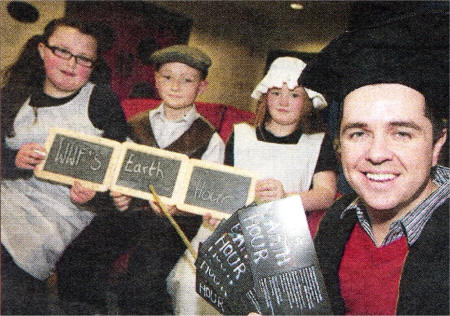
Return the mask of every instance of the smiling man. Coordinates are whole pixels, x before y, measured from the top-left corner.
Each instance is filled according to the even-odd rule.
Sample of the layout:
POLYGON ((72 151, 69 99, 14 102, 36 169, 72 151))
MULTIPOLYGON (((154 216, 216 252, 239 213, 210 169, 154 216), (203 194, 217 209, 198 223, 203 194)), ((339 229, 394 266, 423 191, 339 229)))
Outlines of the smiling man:
POLYGON ((299 82, 325 94, 330 98, 340 103, 339 148, 344 175, 356 193, 339 199, 323 218, 315 239, 316 248, 334 313, 339 314, 449 314, 449 218, 450 172, 448 168, 438 165, 441 149, 446 145, 449 100, 448 95, 448 5, 444 11, 429 7, 400 14, 394 19, 377 21, 376 25, 347 32, 327 46, 303 73, 299 82))
POLYGON ((447 129, 435 126, 440 124, 427 116, 428 106, 424 96, 418 91, 403 84, 383 83, 362 86, 350 92, 344 99, 340 132, 340 149, 342 166, 346 178, 357 194, 341 198, 331 209, 322 221, 315 242, 319 258, 335 314, 448 314, 448 300, 449 232, 448 217, 450 185, 448 168, 437 165, 440 150, 445 142, 447 129))
POLYGON ((439 187, 431 180, 431 168, 436 166, 440 150, 445 142, 446 134, 445 128, 438 136, 437 140, 433 142, 432 123, 430 119, 425 116, 425 98, 420 92, 401 84, 375 84, 361 87, 348 94, 344 101, 343 114, 340 131, 340 138, 342 162, 343 169, 347 179, 365 205, 369 216, 374 241, 377 246, 381 246, 389 232, 390 226, 393 222, 402 218, 439 187))

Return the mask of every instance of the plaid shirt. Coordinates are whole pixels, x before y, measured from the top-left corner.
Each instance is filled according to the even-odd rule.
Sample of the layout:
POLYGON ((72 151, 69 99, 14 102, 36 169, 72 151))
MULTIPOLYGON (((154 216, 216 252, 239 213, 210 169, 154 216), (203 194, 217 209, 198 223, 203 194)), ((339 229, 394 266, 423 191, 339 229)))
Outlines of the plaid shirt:
MULTIPOLYGON (((432 178, 439 188, 432 193, 415 208, 409 212, 402 218, 392 223, 388 233, 381 246, 385 246, 405 235, 410 247, 419 237, 425 225, 430 218, 435 210, 449 198, 450 190, 450 169, 442 166, 436 166, 432 171, 432 178)), ((361 226, 370 237, 375 244, 375 241, 368 214, 362 200, 358 197, 341 213, 341 220, 347 212, 356 211, 357 216, 361 226)))

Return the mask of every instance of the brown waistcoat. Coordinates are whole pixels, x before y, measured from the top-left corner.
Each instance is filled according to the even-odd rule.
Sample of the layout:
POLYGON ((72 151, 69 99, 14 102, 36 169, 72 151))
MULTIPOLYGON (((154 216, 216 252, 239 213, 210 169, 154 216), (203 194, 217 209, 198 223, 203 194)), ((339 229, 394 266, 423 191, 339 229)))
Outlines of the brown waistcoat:
MULTIPOLYGON (((212 125, 202 117, 200 117, 193 122, 189 129, 170 145, 163 149, 184 154, 191 158, 201 159, 209 144, 211 138, 215 131, 212 125)), ((128 122, 131 128, 130 136, 132 140, 140 144, 146 145, 159 148, 157 143, 150 123, 149 116, 150 109, 149 111, 142 112, 132 117, 128 122)))

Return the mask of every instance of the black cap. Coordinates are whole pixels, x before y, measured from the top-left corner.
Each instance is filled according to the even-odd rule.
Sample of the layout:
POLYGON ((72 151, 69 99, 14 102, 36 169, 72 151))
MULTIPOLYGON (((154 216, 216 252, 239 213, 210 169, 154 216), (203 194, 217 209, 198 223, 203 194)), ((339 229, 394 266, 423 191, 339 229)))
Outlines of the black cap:
POLYGON ((410 12, 393 13, 389 15, 389 19, 384 20, 376 25, 372 24, 348 31, 333 41, 319 53, 315 59, 308 64, 299 79, 299 84, 320 92, 324 94, 330 103, 334 101, 341 103, 347 94, 362 86, 379 83, 400 83, 421 92, 425 97, 436 117, 448 119, 449 95, 449 37, 448 2, 445 6, 425 8, 415 5, 410 12))

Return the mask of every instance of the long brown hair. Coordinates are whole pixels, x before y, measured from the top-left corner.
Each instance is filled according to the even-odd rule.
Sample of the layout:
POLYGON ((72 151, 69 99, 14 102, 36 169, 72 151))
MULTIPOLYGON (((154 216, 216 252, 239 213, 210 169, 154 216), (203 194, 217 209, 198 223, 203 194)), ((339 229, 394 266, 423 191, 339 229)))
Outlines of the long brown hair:
MULTIPOLYGON (((304 102, 301 109, 300 118, 297 128, 301 129, 303 133, 307 134, 311 134, 323 132, 327 132, 327 127, 323 120, 319 111, 314 108, 311 100, 305 92, 304 102)), ((263 128, 265 123, 271 118, 268 110, 267 93, 262 94, 257 103, 257 107, 254 120, 250 122, 254 127, 258 127, 263 128)))
POLYGON ((42 90, 46 75, 43 61, 40 56, 37 47, 40 42, 47 43, 49 38, 59 26, 66 26, 75 28, 84 34, 90 35, 96 39, 97 43, 97 61, 91 74, 91 78, 101 78, 98 73, 104 70, 104 63, 100 56, 103 53, 102 36, 99 32, 98 24, 90 23, 86 23, 68 18, 62 18, 53 20, 47 24, 42 35, 36 35, 30 38, 23 48, 16 61, 11 65, 1 71, 1 94, 2 132, 10 137, 14 135, 13 122, 19 110, 28 97, 36 91, 42 90))

